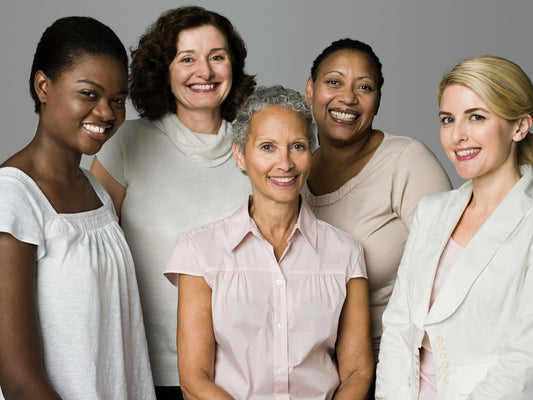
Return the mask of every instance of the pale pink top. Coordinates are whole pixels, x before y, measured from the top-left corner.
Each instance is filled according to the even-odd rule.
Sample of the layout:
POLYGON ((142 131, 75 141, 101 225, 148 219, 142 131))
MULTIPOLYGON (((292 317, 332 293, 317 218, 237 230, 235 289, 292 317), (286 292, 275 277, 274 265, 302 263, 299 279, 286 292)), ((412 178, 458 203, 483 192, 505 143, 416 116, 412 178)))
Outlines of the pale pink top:
POLYGON ((366 269, 361 245, 349 235, 316 218, 303 201, 298 220, 288 240, 288 246, 278 262, 275 257, 273 248, 263 237, 248 212, 248 203, 231 216, 186 233, 180 236, 165 275, 176 286, 179 273, 204 277, 212 291, 212 316, 216 345, 214 381, 234 398, 241 400, 252 398, 256 400, 288 399, 331 399, 340 382, 334 356, 339 316, 346 296, 346 284, 352 278, 366 278, 366 269))
MULTIPOLYGON (((436 386, 434 364, 431 346, 426 332, 422 342, 422 347, 420 351, 420 377, 419 400, 437 400, 438 398, 436 386)), ((434 302, 452 266, 459 256, 464 248, 457 244, 450 236, 450 238, 441 256, 437 269, 433 285, 430 301, 430 309, 434 302)))

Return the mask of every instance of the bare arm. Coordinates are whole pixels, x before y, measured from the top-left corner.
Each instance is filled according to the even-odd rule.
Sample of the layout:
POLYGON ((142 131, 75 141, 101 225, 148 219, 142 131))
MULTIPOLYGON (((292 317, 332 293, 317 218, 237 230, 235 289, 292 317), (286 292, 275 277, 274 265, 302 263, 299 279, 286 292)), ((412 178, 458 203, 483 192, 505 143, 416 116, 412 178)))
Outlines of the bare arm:
POLYGON ((6 399, 25 399, 60 400, 59 396, 52 388, 47 378, 42 365, 41 341, 36 308, 35 278, 36 254, 36 246, 19 241, 9 234, 0 232, 0 385, 6 399))
POLYGON ((212 322, 211 299, 211 289, 207 284, 203 277, 184 275, 179 275, 179 282, 177 343, 178 353, 178 365, 181 387, 186 400, 233 400, 228 394, 214 383, 215 341, 212 322))
POLYGON ((367 279, 361 278, 352 278, 347 285, 347 294, 340 318, 336 348, 340 379, 341 383, 333 399, 338 400, 351 399, 349 400, 366 399, 374 373, 374 366, 370 327, 370 309, 367 279))
POLYGON ((96 177, 104 187, 107 191, 111 197, 114 205, 117 216, 120 218, 121 207, 126 194, 126 188, 112 177, 109 173, 99 161, 96 156, 95 156, 91 165, 90 170, 96 177))

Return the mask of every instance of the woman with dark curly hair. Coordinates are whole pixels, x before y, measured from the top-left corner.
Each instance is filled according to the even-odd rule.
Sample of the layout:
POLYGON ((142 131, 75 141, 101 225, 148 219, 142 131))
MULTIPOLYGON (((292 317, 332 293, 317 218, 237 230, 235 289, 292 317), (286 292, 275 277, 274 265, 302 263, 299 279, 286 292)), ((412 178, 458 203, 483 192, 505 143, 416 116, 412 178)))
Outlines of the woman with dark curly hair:
POLYGON ((135 260, 154 379, 158 398, 180 396, 175 339, 177 291, 164 280, 163 273, 178 235, 193 228, 228 215, 239 207, 250 191, 248 180, 240 174, 232 158, 231 122, 239 105, 255 86, 254 78, 243 71, 247 50, 240 36, 225 17, 199 7, 182 7, 164 12, 141 38, 138 46, 132 53, 130 92, 133 103, 142 118, 126 122, 113 139, 97 155, 91 169, 111 194, 135 260))

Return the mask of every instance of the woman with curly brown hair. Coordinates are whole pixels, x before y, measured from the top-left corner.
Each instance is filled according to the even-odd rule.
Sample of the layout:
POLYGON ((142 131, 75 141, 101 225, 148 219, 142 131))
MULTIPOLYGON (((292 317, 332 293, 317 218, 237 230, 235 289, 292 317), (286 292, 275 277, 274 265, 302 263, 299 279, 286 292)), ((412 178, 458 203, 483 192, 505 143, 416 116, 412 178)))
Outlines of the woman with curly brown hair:
POLYGON ((91 169, 110 193, 135 260, 145 321, 152 368, 158 398, 180 397, 175 339, 177 291, 164 280, 163 272, 179 234, 230 214, 240 206, 250 192, 248 180, 240 173, 232 158, 232 129, 230 123, 234 118, 236 109, 255 86, 254 77, 244 73, 246 46, 226 17, 199 7, 182 7, 164 12, 141 38, 138 47, 132 53, 130 92, 133 104, 142 118, 126 122, 94 160, 91 169))

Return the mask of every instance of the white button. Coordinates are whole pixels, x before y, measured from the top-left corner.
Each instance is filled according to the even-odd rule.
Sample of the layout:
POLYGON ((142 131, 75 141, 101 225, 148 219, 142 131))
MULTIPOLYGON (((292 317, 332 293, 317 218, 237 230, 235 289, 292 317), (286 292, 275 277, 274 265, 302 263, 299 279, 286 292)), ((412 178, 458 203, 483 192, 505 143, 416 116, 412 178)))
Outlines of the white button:
POLYGON ((446 376, 445 376, 441 378, 441 382, 444 384, 448 384, 449 382, 449 378, 446 376))
POLYGON ((278 279, 276 282, 277 285, 280 286, 283 284, 283 280, 282 279, 278 279))
POLYGON ((280 321, 277 325, 279 329, 282 329, 283 327, 283 325, 280 321))
POLYGON ((284 367, 280 367, 278 370, 278 373, 282 373, 286 370, 285 369, 284 367))

